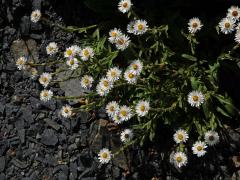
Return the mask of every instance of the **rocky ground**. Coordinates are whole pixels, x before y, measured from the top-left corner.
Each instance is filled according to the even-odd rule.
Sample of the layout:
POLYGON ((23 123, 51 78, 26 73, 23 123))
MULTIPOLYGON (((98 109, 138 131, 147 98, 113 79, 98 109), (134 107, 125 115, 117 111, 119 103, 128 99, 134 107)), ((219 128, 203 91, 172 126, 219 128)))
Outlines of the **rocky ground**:
MULTIPOLYGON (((100 111, 92 114, 86 113, 80 113, 72 120, 61 119, 58 114, 58 110, 65 102, 53 100, 51 103, 44 103, 39 100, 39 94, 42 88, 36 80, 29 78, 29 74, 18 71, 15 65, 16 58, 23 55, 29 55, 37 62, 44 62, 47 56, 45 50, 46 45, 53 40, 58 43, 62 49, 68 44, 72 44, 78 40, 77 34, 70 34, 63 31, 57 27, 31 23, 29 16, 33 9, 42 9, 49 19, 53 19, 60 24, 64 25, 64 21, 56 12, 60 10, 47 1, 7 0, 0 0, 0 14, 0 39, 2 40, 0 46, 0 77, 0 180, 8 179, 41 180, 57 179, 62 180, 68 179, 72 180, 79 179, 83 180, 100 179, 151 179, 155 177, 159 179, 205 179, 240 179, 240 129, 233 128, 226 126, 221 135, 221 144, 210 150, 204 158, 200 160, 195 157, 190 157, 190 164, 181 172, 173 168, 169 163, 169 148, 164 148, 169 146, 172 142, 172 132, 166 128, 160 131, 167 131, 165 137, 159 137, 154 144, 147 144, 144 148, 133 147, 123 153, 120 153, 110 165, 102 166, 98 163, 97 157, 97 153, 103 146, 110 146, 112 151, 116 151, 121 145, 119 141, 119 135, 115 133, 116 127, 105 119, 105 114, 100 111)), ((67 84, 55 85, 52 89, 56 95, 73 94, 72 90, 81 91, 74 81, 67 84)), ((50 72, 54 70, 49 67, 45 67, 48 69, 40 68, 39 73, 46 70, 50 72)))

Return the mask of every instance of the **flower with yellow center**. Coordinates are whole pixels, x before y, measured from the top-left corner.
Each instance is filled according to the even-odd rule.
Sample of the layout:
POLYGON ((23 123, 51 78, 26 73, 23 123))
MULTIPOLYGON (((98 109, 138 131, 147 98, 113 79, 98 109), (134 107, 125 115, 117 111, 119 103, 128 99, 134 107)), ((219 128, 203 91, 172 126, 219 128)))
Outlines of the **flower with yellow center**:
POLYGON ((189 137, 186 131, 181 129, 180 129, 178 130, 177 130, 173 136, 173 138, 176 143, 180 143, 185 142, 187 141, 189 137))
POLYGON ((205 99, 204 96, 201 91, 193 91, 189 93, 188 96, 188 102, 191 106, 195 107, 199 107, 202 103, 203 104, 205 99))
POLYGON ((173 154, 173 162, 176 167, 181 168, 182 166, 186 166, 187 162, 187 157, 185 153, 181 152, 177 152, 173 154))
POLYGON ((68 105, 64 105, 66 106, 63 106, 61 110, 61 114, 64 118, 68 118, 71 117, 73 112, 72 111, 72 107, 68 105))
POLYGON ((88 60, 94 56, 94 52, 92 48, 90 47, 86 47, 82 49, 80 53, 80 56, 83 61, 87 61, 88 60))
POLYGON ((78 66, 78 62, 77 58, 71 58, 67 60, 66 63, 68 65, 71 70, 73 70, 77 69, 79 65, 78 66))
POLYGON ((129 69, 125 71, 124 75, 124 79, 130 84, 135 84, 137 81, 137 76, 136 72, 130 69, 129 69))
POLYGON ((228 18, 223 18, 219 23, 219 25, 221 32, 225 34, 229 34, 233 32, 235 29, 235 22, 232 18, 226 17, 228 18))
POLYGON ((41 90, 40 96, 40 100, 46 102, 50 100, 51 100, 52 96, 53 96, 53 92, 50 90, 43 90, 42 92, 41 90))
POLYGON ((94 81, 92 76, 86 75, 84 75, 81 80, 81 86, 86 89, 90 89, 92 86, 93 81, 94 81))
POLYGON ((106 75, 108 80, 113 82, 117 81, 120 77, 122 72, 118 67, 114 67, 112 68, 107 71, 107 75, 106 75))
POLYGON ((115 117, 113 116, 119 112, 119 106, 117 102, 116 101, 113 101, 109 102, 106 106, 106 111, 109 117, 115 117))
POLYGON ((195 18, 191 18, 188 23, 188 28, 189 32, 193 34, 197 32, 198 31, 200 31, 203 25, 202 24, 199 18, 193 17, 195 18))
POLYGON ((26 65, 27 59, 25 57, 21 57, 17 59, 16 64, 17 68, 20 70, 25 70, 26 69, 26 65))
POLYGON ((130 64, 129 69, 130 69, 136 73, 137 75, 141 75, 140 74, 143 68, 143 64, 140 60, 136 59, 138 60, 135 60, 130 64))
POLYGON ((40 84, 41 84, 46 88, 50 82, 52 78, 51 74, 49 73, 44 73, 40 76, 39 80, 40 84))
POLYGON ((110 159, 111 161, 112 156, 111 151, 108 150, 110 149, 104 148, 101 150, 100 151, 98 155, 98 158, 101 164, 105 164, 109 163, 110 159))
POLYGON ((204 156, 206 154, 206 150, 205 150, 207 147, 208 146, 204 143, 206 142, 198 141, 194 143, 192 148, 193 154, 195 154, 199 157, 204 156))
POLYGON ((134 23, 133 28, 134 26, 134 34, 137 35, 141 35, 147 32, 148 28, 147 22, 144 20, 136 20, 134 23))
POLYGON ((136 106, 135 109, 136 112, 138 116, 142 117, 147 115, 150 108, 150 105, 148 101, 142 101, 144 100, 140 101, 139 101, 136 106))
POLYGON ((119 35, 121 36, 117 36, 115 42, 116 48, 122 51, 124 50, 129 46, 130 42, 129 37, 126 35, 119 35))
POLYGON ((118 5, 118 7, 119 11, 123 13, 127 13, 130 9, 132 5, 131 1, 129 0, 121 0, 118 5))
POLYGON ((130 119, 132 116, 132 112, 131 108, 130 108, 125 105, 124 106, 120 106, 119 111, 119 116, 122 121, 126 121, 130 119))
POLYGON ((228 10, 227 17, 232 18, 234 20, 239 20, 240 16, 240 10, 238 6, 231 6, 228 10))
POLYGON ((108 37, 109 42, 113 44, 114 43, 116 42, 117 37, 121 36, 122 34, 121 30, 116 28, 115 28, 111 30, 110 29, 109 35, 109 39, 108 37))
POLYGON ((31 17, 31 21, 35 23, 36 23, 40 20, 41 16, 41 14, 40 10, 34 10, 33 12, 32 10, 31 17))

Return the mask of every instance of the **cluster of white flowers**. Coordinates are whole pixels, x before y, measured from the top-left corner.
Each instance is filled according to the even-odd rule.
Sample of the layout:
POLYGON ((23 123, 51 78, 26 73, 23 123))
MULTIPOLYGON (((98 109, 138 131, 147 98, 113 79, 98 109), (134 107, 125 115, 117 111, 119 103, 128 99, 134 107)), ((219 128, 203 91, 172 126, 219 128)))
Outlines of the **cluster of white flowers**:
POLYGON ((109 38, 108 39, 110 43, 115 44, 116 48, 122 51, 126 49, 129 46, 130 42, 130 38, 126 35, 122 33, 120 29, 115 28, 111 30, 110 30, 109 34, 109 38))
POLYGON ((140 19, 138 20, 130 21, 130 22, 127 26, 127 32, 131 34, 137 35, 141 35, 147 32, 148 28, 148 25, 146 20, 140 19))
POLYGON ((130 84, 135 84, 137 81, 137 79, 141 72, 143 68, 143 63, 139 60, 134 60, 129 66, 125 72, 124 73, 124 79, 130 84))

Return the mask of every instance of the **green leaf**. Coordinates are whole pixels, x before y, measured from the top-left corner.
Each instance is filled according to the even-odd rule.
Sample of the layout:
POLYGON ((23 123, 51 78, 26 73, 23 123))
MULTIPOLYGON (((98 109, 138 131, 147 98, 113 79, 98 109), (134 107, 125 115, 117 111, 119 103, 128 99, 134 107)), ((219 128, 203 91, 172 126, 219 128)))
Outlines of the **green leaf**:
POLYGON ((186 54, 182 54, 181 56, 186 59, 191 61, 196 62, 197 60, 197 58, 193 56, 186 54))

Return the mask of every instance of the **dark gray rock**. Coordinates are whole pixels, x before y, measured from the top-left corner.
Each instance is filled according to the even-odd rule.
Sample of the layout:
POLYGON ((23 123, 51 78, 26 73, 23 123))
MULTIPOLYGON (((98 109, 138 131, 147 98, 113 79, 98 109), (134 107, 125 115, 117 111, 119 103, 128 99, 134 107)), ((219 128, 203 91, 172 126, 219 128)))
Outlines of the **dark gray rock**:
POLYGON ((19 130, 18 131, 18 136, 20 139, 21 143, 25 143, 25 129, 21 129, 19 130))
POLYGON ((58 123, 48 118, 45 118, 44 121, 45 123, 46 121, 47 125, 58 131, 61 127, 58 123))
POLYGON ((45 129, 41 136, 41 143, 46 144, 44 145, 55 146, 58 142, 58 138, 55 132, 51 129, 45 129))
POLYGON ((25 36, 28 36, 29 35, 30 27, 30 23, 31 25, 30 21, 30 17, 28 16, 23 16, 21 19, 20 28, 21 34, 25 36))
POLYGON ((21 161, 18 159, 12 159, 11 162, 13 165, 21 169, 24 169, 28 167, 28 164, 24 163, 26 162, 21 161))
POLYGON ((1 156, 0 159, 0 172, 3 172, 5 168, 6 163, 5 156, 1 156))

